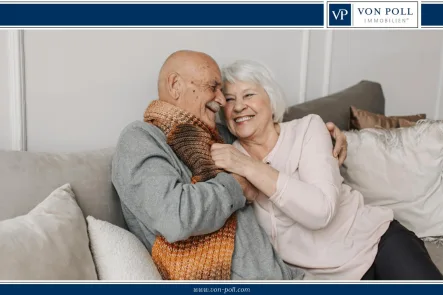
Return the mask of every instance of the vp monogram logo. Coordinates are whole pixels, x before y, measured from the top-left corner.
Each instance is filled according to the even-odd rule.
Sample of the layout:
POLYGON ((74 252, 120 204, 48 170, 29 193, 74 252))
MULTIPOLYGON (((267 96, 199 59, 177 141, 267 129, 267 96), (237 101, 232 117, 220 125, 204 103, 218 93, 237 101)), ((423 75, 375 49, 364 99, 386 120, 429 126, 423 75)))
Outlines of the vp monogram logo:
POLYGON ((337 11, 332 11, 333 17, 334 15, 335 20, 338 20, 343 21, 345 16, 348 15, 348 10, 346 9, 340 9, 337 11))
POLYGON ((328 22, 329 26, 351 26, 352 18, 352 7, 351 3, 329 3, 328 7, 329 9, 329 13, 328 22))

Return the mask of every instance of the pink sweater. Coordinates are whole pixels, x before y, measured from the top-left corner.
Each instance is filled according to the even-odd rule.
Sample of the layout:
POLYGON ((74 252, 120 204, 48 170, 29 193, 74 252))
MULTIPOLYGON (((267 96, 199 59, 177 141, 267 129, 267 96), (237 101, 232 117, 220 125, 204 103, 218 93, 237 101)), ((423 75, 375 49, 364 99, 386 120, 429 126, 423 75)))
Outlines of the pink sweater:
MULTIPOLYGON (((316 115, 309 115, 301 119, 280 124, 281 130, 278 140, 274 148, 263 160, 279 171, 276 193, 269 198, 261 193, 253 205, 259 223, 265 230, 273 245, 286 263, 297 266, 305 270, 307 274, 306 279, 337 280, 359 280, 371 266, 377 253, 379 239, 384 234, 393 218, 392 210, 385 208, 364 205, 363 196, 344 183, 340 173, 337 159, 332 156, 332 144, 330 135, 322 119, 316 115)), ((239 150, 249 155, 237 140, 233 145, 239 150)))

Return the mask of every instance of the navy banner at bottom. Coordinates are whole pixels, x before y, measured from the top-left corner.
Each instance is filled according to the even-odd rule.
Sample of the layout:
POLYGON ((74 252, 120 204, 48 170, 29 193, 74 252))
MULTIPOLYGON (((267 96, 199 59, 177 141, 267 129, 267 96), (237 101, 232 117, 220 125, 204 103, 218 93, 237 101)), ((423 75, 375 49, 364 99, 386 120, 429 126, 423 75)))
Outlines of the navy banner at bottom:
POLYGON ((443 284, 380 284, 359 282, 347 284, 340 283, 314 284, 304 283, 274 284, 270 283, 250 284, 234 283, 206 284, 188 283, 180 284, 172 283, 144 284, 117 284, 113 283, 109 284, 100 283, 96 284, 0 284, 0 294, 5 295, 36 294, 53 295, 90 295, 105 294, 109 295, 116 294, 128 294, 132 295, 139 294, 159 294, 163 295, 170 294, 197 294, 202 293, 225 294, 289 294, 293 295, 298 294, 307 294, 311 295, 316 294, 364 295, 397 294, 440 294, 443 290, 443 284))

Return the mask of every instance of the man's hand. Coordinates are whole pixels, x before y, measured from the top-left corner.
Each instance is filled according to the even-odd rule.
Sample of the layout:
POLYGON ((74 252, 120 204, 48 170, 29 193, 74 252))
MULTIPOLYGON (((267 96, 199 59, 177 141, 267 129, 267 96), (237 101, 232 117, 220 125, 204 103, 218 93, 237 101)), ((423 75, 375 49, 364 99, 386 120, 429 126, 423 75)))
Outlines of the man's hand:
POLYGON ((333 123, 329 121, 326 125, 331 135, 334 139, 336 142, 333 151, 333 156, 338 159, 340 167, 341 166, 345 160, 347 155, 347 142, 346 135, 333 123))
POLYGON ((237 174, 233 174, 235 173, 231 174, 239 183, 243 191, 245 197, 248 201, 249 202, 253 202, 257 197, 259 193, 259 191, 245 178, 237 174))

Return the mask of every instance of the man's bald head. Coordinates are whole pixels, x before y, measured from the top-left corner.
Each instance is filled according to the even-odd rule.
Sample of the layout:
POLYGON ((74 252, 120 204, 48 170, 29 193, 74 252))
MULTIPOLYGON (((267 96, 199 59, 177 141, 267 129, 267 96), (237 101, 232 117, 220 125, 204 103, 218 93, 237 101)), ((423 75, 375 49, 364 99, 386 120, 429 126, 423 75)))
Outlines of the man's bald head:
POLYGON ((226 102, 221 89, 222 85, 220 69, 214 59, 205 53, 185 50, 181 50, 170 55, 164 63, 160 71, 158 82, 158 89, 159 99, 165 101, 185 110, 199 118, 210 126, 215 127, 215 115, 218 111, 226 102))
POLYGON ((210 67, 216 67, 219 71, 219 67, 213 58, 207 54, 200 52, 188 50, 181 50, 173 53, 166 59, 160 71, 158 81, 158 85, 159 99, 169 100, 169 97, 167 89, 167 83, 168 77, 172 74, 176 74, 193 79, 199 80, 206 69, 210 67))

